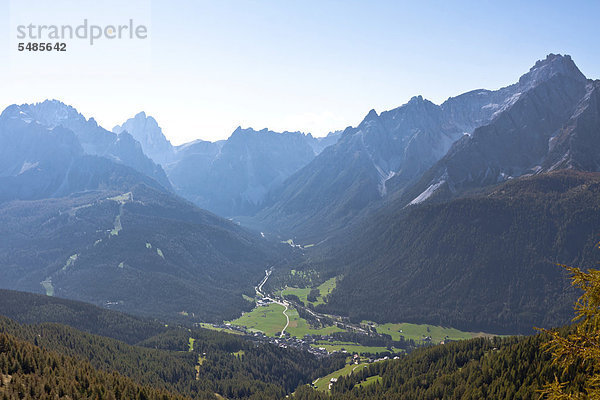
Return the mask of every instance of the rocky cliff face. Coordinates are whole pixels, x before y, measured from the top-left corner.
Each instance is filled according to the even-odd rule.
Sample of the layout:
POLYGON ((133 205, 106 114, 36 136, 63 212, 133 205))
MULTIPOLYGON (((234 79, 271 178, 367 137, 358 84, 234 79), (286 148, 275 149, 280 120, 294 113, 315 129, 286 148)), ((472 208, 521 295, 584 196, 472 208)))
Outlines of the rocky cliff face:
POLYGON ((310 232, 322 232, 321 237, 330 229, 335 229, 352 221, 367 208, 392 193, 402 192, 416 182, 422 174, 445 155, 453 143, 465 136, 469 135, 478 127, 488 123, 518 100, 521 93, 535 86, 549 76, 564 73, 570 66, 548 66, 538 64, 517 83, 495 91, 476 90, 449 99, 439 106, 419 96, 413 97, 407 104, 379 115, 373 109, 357 127, 347 129, 337 144, 323 152, 310 164, 289 178, 280 190, 271 193, 268 206, 255 217, 257 223, 289 235, 293 234, 306 235, 310 232))
POLYGON ((311 135, 298 132, 277 133, 266 129, 260 131, 237 128, 228 139, 215 142, 198 140, 175 147, 167 140, 155 119, 141 112, 121 125, 114 126, 113 132, 123 135, 129 133, 140 143, 145 153, 165 169, 178 194, 200 206, 223 216, 237 216, 250 214, 263 204, 267 193, 282 183, 286 178, 309 162, 324 149, 339 139, 341 131, 332 132, 324 138, 316 138, 311 135))
POLYGON ((544 61, 540 61, 512 87, 513 94, 502 104, 491 104, 497 111, 492 114, 490 122, 474 130, 473 134, 464 136, 449 151, 407 194, 413 204, 421 202, 434 195, 451 195, 471 188, 489 185, 524 175, 540 173, 567 167, 591 171, 598 171, 596 151, 600 142, 598 119, 597 92, 598 83, 587 80, 568 56, 549 55, 544 61))
POLYGON ((85 154, 103 157, 132 168, 152 178, 166 188, 171 187, 168 179, 162 168, 147 157, 144 153, 139 143, 132 138, 130 134, 117 135, 99 126, 93 118, 87 119, 74 108, 56 100, 48 100, 41 103, 9 106, 3 113, 7 119, 18 119, 28 123, 34 123, 49 129, 60 127, 66 128, 74 133, 85 154))
POLYGON ((140 112, 121 125, 115 126, 111 131, 117 134, 125 132, 129 133, 133 138, 139 142, 145 154, 155 162, 164 166, 174 160, 175 152, 173 147, 164 135, 156 120, 151 116, 146 116, 145 112, 140 112))
POLYGON ((314 158, 314 152, 306 135, 298 132, 277 133, 266 129, 259 131, 237 128, 227 141, 216 143, 198 141, 182 147, 177 150, 178 161, 168 167, 168 173, 178 192, 201 207, 224 216, 242 215, 251 212, 261 205, 268 191, 281 184, 283 180, 314 158))
POLYGON ((548 154, 542 164, 542 170, 547 171, 565 168, 586 171, 600 171, 600 80, 586 84, 586 93, 577 105, 573 114, 556 135, 550 138, 548 144, 548 154))
POLYGON ((27 200, 65 196, 77 192, 110 188, 117 190, 126 188, 133 184, 142 183, 160 190, 165 190, 155 181, 131 168, 103 157, 86 155, 74 132, 59 125, 51 129, 32 120, 17 118, 9 110, 0 116, 0 202, 11 200, 27 200))

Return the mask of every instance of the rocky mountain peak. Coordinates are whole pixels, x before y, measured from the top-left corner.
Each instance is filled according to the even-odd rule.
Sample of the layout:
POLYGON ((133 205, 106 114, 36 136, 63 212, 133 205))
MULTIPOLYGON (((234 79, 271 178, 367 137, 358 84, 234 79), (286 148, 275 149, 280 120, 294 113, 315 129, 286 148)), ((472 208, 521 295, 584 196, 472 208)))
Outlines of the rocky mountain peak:
POLYGON ((408 104, 421 104, 425 102, 424 97, 423 99, 422 95, 417 95, 419 96, 414 96, 409 100, 408 104))
POLYGON ((13 105, 7 108, 3 114, 14 118, 18 118, 28 122, 34 121, 49 128, 53 128, 67 122, 77 121, 79 123, 85 123, 87 119, 74 108, 60 101, 54 99, 32 104, 13 105))
POLYGON ((578 81, 586 81, 586 77, 582 73, 575 64, 569 55, 552 54, 551 52, 544 60, 538 60, 530 70, 520 78, 519 83, 522 86, 527 89, 532 87, 555 76, 560 75, 566 76, 578 81))
POLYGON ((378 118, 378 116, 377 112, 373 109, 371 109, 365 117, 364 120, 366 121, 378 118))
POLYGON ((158 163, 163 164, 168 162, 172 159, 174 152, 173 147, 164 135, 161 128, 153 117, 148 115, 143 111, 141 111, 121 125, 117 125, 111 130, 115 133, 120 135, 127 132, 140 143, 145 154, 158 163))

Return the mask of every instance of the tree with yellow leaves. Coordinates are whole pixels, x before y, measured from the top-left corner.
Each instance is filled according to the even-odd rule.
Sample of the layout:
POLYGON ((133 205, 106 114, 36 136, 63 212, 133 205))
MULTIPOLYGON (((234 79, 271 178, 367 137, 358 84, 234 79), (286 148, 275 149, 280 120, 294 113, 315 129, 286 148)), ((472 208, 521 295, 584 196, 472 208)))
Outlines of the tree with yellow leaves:
POLYGON ((551 352, 553 364, 559 367, 565 372, 574 369, 578 376, 584 375, 583 385, 570 385, 570 382, 561 382, 556 375, 554 381, 546 385, 542 392, 542 398, 553 400, 581 399, 600 400, 600 270, 591 269, 585 272, 578 268, 563 266, 571 273, 572 285, 582 290, 583 294, 577 301, 574 308, 576 312, 575 323, 570 333, 563 337, 557 330, 543 330, 551 336, 549 343, 545 344, 546 349, 551 352))

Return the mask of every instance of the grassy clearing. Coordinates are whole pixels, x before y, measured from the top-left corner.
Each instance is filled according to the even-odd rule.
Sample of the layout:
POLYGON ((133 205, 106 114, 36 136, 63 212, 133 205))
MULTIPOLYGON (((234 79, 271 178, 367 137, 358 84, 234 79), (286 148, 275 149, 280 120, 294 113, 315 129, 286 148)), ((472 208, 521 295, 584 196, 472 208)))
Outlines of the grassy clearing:
POLYGON ((334 277, 326 281, 316 288, 320 290, 320 295, 321 296, 317 297, 317 301, 313 304, 317 305, 320 304, 324 304, 324 298, 330 294, 335 288, 336 287, 337 279, 338 278, 334 277))
POLYGON ((264 333, 269 336, 278 336, 286 324, 287 320, 283 313, 284 306, 277 304, 271 304, 255 308, 251 311, 246 313, 239 318, 229 322, 234 325, 244 326, 251 331, 259 331, 264 333))
POLYGON ((80 254, 75 254, 71 255, 64 265, 61 270, 64 271, 73 266, 79 255, 80 254))
POLYGON ((356 365, 352 364, 344 366, 344 367, 325 376, 320 378, 313 383, 316 389, 325 392, 329 391, 329 383, 332 378, 338 378, 343 376, 347 376, 354 372, 357 372, 364 368, 369 364, 365 363, 356 365))
POLYGON ((79 206, 74 207, 67 211, 68 214, 72 217, 74 217, 79 210, 91 207, 94 205, 90 203, 91 204, 87 204, 79 206))
POLYGON ((110 235, 111 236, 118 236, 119 232, 122 230, 121 217, 120 215, 117 215, 115 218, 114 224, 114 228, 111 230, 110 235))
POLYGON ((251 297, 244 294, 242 294, 242 297, 247 301, 251 303, 254 303, 255 302, 254 298, 251 297))
POLYGON ((202 356, 199 356, 197 365, 195 366, 196 376, 196 380, 199 380, 200 376, 200 368, 206 360, 206 358, 202 356))
POLYGON ((339 332, 344 331, 336 326, 330 326, 318 329, 311 328, 305 319, 301 319, 296 309, 292 308, 288 308, 288 311, 286 312, 290 319, 290 323, 286 331, 290 333, 290 335, 300 338, 307 334, 327 335, 335 332, 339 332))
MULTIPOLYGON (((230 322, 233 325, 244 326, 250 331, 259 331, 264 333, 269 336, 279 336, 287 321, 283 313, 284 307, 278 304, 270 304, 266 306, 258 307, 239 318, 230 322)), ((326 335, 335 332, 339 332, 344 330, 334 326, 317 329, 312 329, 305 319, 301 319, 296 309, 290 307, 286 312, 290 320, 290 322, 286 330, 291 335, 300 338, 307 334, 311 334, 326 335)))
MULTIPOLYGON (((324 341, 319 341, 314 344, 310 345, 316 348, 325 348, 328 352, 339 351, 345 350, 350 353, 370 353, 372 354, 385 352, 390 351, 385 347, 367 346, 363 346, 355 343, 347 342, 340 342, 336 341, 332 342, 324 341)), ((393 351, 397 352, 402 350, 393 349, 393 351)))
POLYGON ((289 271, 292 276, 309 277, 317 272, 313 270, 308 271, 298 270, 293 269, 289 271))
POLYGON ((225 328, 221 328, 215 327, 211 324, 207 323, 201 323, 199 324, 201 328, 206 329, 232 334, 239 335, 244 335, 240 332, 236 331, 225 328))
POLYGON ((239 351, 231 353, 233 355, 236 357, 241 358, 244 354, 245 356, 245 351, 243 350, 239 350, 239 351))
POLYGON ((191 352, 192 352, 194 348, 194 345, 195 339, 191 337, 189 338, 188 347, 188 351, 191 352))
POLYGON ((41 284, 45 290, 47 296, 54 296, 54 288, 50 278, 47 279, 41 282, 41 284))
POLYGON ((123 193, 123 194, 108 198, 107 200, 112 200, 118 202, 119 204, 123 204, 129 201, 133 201, 133 197, 132 192, 126 192, 128 193, 123 193))
POLYGON ((287 287, 281 291, 282 296, 287 295, 295 295, 306 305, 311 304, 314 306, 325 303, 324 299, 335 289, 337 281, 336 276, 324 282, 320 285, 316 287, 319 290, 320 294, 317 298, 316 302, 308 302, 307 297, 312 288, 308 287, 307 288, 287 287))
POLYGON ((376 383, 380 383, 383 381, 382 380, 381 376, 377 375, 369 377, 367 379, 355 385, 354 387, 364 387, 369 386, 376 383))
POLYGON ((306 306, 308 304, 307 297, 311 289, 312 288, 303 288, 287 287, 281 291, 282 296, 289 295, 293 295, 297 296, 306 306))
POLYGON ((400 323, 393 324, 389 323, 375 326, 378 333, 389 334, 393 340, 399 340, 402 335, 406 340, 411 339, 418 343, 422 342, 425 337, 431 337, 431 342, 436 344, 448 339, 453 340, 464 340, 479 337, 490 337, 495 335, 479 332, 465 332, 457 329, 431 325, 422 324, 400 323))

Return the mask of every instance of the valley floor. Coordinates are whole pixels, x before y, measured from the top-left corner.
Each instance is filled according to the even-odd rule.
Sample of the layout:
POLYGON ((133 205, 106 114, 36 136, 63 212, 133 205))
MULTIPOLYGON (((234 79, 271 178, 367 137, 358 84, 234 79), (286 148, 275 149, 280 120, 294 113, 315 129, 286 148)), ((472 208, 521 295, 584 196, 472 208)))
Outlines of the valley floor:
POLYGON ((336 284, 336 278, 331 278, 314 287, 299 288, 286 286, 275 293, 266 293, 264 287, 273 272, 273 268, 265 270, 264 278, 255 286, 256 297, 246 299, 255 302, 255 306, 251 311, 243 313, 239 318, 219 324, 201 323, 200 327, 241 335, 249 335, 260 341, 270 342, 281 347, 295 347, 321 356, 336 353, 359 354, 367 356, 385 354, 392 356, 403 353, 415 347, 446 343, 480 337, 492 337, 497 335, 481 332, 467 332, 452 328, 425 324, 397 323, 378 324, 369 320, 355 324, 340 316, 320 313, 311 308, 324 303, 336 284), (319 294, 309 302, 309 294, 315 288, 319 294), (335 334, 355 334, 345 340, 335 334), (365 341, 370 343, 359 343, 362 337, 375 339, 365 341), (289 300, 291 295, 299 301, 289 300), (399 343, 407 345, 401 347, 399 343))

